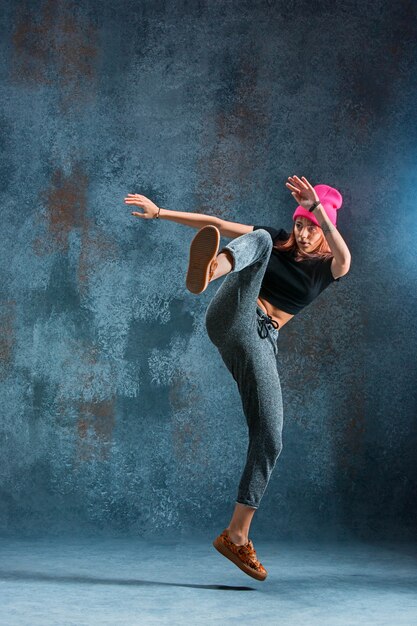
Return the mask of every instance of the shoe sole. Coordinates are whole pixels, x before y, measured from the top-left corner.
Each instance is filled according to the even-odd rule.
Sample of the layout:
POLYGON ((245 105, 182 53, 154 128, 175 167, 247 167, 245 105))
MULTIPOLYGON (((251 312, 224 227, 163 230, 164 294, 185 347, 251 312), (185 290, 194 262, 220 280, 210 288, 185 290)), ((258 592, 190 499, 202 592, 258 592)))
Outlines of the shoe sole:
POLYGON ((197 294, 201 293, 206 289, 209 282, 209 271, 211 263, 216 257, 218 251, 220 240, 220 233, 216 226, 206 226, 199 230, 193 239, 190 246, 189 262, 186 279, 186 287, 192 293, 197 294))
POLYGON ((226 547, 219 537, 213 541, 213 545, 220 553, 231 561, 236 565, 244 572, 248 575, 260 581, 264 581, 267 577, 267 573, 265 574, 260 573, 243 563, 239 558, 239 557, 226 547))

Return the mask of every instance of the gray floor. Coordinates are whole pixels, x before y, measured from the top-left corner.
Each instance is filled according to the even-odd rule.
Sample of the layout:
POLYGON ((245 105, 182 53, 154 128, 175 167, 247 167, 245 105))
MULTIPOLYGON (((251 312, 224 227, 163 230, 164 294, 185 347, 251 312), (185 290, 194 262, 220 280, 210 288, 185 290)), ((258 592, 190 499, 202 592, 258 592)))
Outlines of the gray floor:
POLYGON ((405 545, 337 544, 328 545, 310 544, 269 543, 254 539, 259 558, 269 572, 267 580, 261 583, 250 578, 214 550, 210 538, 196 541, 105 539, 0 539, 0 624, 7 626, 50 626, 181 624, 228 624, 326 625, 417 625, 417 566, 416 549, 405 545))

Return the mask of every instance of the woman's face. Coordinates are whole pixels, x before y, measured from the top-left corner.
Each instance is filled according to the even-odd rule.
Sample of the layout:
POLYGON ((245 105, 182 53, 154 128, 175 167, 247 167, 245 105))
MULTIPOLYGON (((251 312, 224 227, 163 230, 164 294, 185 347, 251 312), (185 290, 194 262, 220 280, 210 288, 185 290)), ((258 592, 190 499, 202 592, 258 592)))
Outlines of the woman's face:
POLYGON ((299 249, 309 252, 313 251, 320 242, 322 238, 322 229, 307 218, 297 217, 294 226, 294 233, 299 249))

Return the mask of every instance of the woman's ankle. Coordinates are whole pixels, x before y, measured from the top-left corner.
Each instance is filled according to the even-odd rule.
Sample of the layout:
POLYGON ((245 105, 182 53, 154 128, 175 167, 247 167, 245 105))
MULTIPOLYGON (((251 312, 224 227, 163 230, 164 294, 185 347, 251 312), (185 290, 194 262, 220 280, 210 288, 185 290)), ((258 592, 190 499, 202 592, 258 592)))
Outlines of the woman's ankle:
POLYGON ((229 527, 227 529, 229 537, 233 543, 234 543, 238 545, 244 545, 249 542, 248 541, 248 534, 238 529, 233 529, 229 527))
POLYGON ((215 258, 216 266, 212 276, 211 280, 214 280, 229 273, 233 268, 233 258, 231 254, 227 251, 223 251, 217 255, 216 260, 215 258))

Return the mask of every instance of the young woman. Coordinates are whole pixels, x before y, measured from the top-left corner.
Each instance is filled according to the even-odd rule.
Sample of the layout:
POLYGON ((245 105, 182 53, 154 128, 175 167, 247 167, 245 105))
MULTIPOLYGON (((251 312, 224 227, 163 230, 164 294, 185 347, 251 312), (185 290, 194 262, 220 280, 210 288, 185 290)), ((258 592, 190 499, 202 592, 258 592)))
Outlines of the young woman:
POLYGON ((201 294, 211 281, 228 274, 208 306, 205 322, 209 338, 217 348, 223 361, 237 383, 248 428, 249 440, 246 462, 240 481, 234 511, 228 526, 213 542, 215 548, 253 578, 264 580, 268 574, 257 558, 249 533, 252 518, 259 505, 282 447, 283 408, 280 381, 277 368, 278 338, 280 329, 302 309, 313 301, 324 289, 349 271, 351 259, 349 249, 336 227, 337 211, 342 206, 342 196, 337 190, 326 185, 312 186, 305 177, 291 176, 286 184, 298 204, 293 216, 294 225, 291 233, 266 226, 248 225, 223 220, 209 215, 171 211, 157 206, 145 196, 129 193, 124 203, 140 207, 144 212, 131 212, 134 216, 147 219, 159 218, 173 221, 199 229, 191 243, 186 285, 192 293, 201 294), (233 239, 219 252, 220 236, 233 239))

